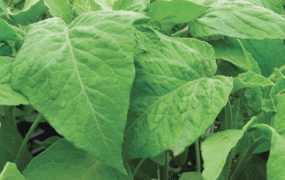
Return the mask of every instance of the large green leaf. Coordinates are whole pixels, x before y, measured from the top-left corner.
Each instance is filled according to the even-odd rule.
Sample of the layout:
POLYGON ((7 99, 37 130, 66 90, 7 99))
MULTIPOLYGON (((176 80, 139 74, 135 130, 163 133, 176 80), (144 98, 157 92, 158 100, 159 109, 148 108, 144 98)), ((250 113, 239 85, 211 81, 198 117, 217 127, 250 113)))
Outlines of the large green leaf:
POLYGON ((208 7, 201 5, 195 3, 187 0, 174 0, 170 1, 158 1, 148 6, 148 9, 147 14, 162 24, 163 31, 164 30, 170 30, 174 25, 182 23, 186 23, 191 21, 197 17, 202 12, 208 9, 208 7))
POLYGON ((49 9, 44 5, 44 0, 27 0, 22 10, 14 13, 11 9, 12 8, 8 8, 8 12, 14 21, 19 24, 24 25, 28 25, 30 24, 38 21, 43 13, 49 9))
MULTIPOLYGON (((22 137, 21 136, 16 129, 9 124, 4 120, 1 118, 0 139, 0 171, 2 171, 5 165, 8 161, 12 163, 15 159, 19 149, 23 141, 22 137)), ((21 160, 17 166, 20 171, 23 171, 28 164, 32 158, 32 156, 28 150, 29 149, 24 149, 24 155, 23 155, 21 160)))
POLYGON ((141 14, 129 11, 119 11, 107 12, 99 11, 97 12, 87 13, 80 16, 67 26, 61 19, 53 18, 33 25, 28 34, 24 44, 21 49, 15 61, 15 66, 13 71, 11 80, 12 84, 15 89, 23 92, 29 99, 31 103, 49 122, 55 129, 69 141, 75 144, 76 147, 81 148, 92 154, 97 158, 124 173, 126 173, 124 169, 122 158, 122 147, 124 131, 126 123, 130 92, 135 73, 133 62, 135 37, 134 32, 133 21, 146 16, 141 14))
POLYGON ((222 171, 227 159, 230 150, 236 146, 238 142, 242 137, 247 128, 256 123, 256 118, 252 118, 243 128, 243 130, 228 130, 217 133, 215 133, 211 135, 203 142, 201 147, 202 151, 202 155, 204 162, 204 170, 202 174, 204 179, 206 180, 217 179, 222 171))
POLYGON ((70 143, 64 139, 60 139, 51 146, 46 150, 31 161, 31 162, 23 172, 24 178, 31 180, 60 180, 64 179, 73 180, 91 180, 95 179, 102 180, 132 180, 132 175, 130 169, 126 164, 126 168, 128 172, 128 175, 123 175, 111 167, 104 163, 96 159, 92 155, 88 154, 82 150, 76 148, 70 143))
POLYGON ((140 157, 153 157, 167 150, 171 149, 175 156, 184 151, 184 149, 192 143, 205 132, 214 121, 216 117, 228 100, 228 96, 232 88, 232 78, 228 77, 218 76, 212 77, 216 70, 216 63, 214 57, 214 50, 207 43, 194 39, 186 39, 170 38, 156 31, 160 38, 160 42, 153 48, 135 58, 136 76, 131 95, 131 104, 129 112, 124 144, 123 154, 124 158, 129 159, 140 157))
POLYGON ((52 16, 61 18, 63 20, 68 24, 74 19, 73 12, 73 8, 71 4, 66 0, 44 0, 45 5, 48 7, 52 16))
POLYGON ((3 170, 0 175, 0 180, 25 180, 24 176, 21 174, 17 168, 16 164, 8 162, 7 162, 3 170))
POLYGON ((214 3, 210 8, 200 15, 200 17, 196 19, 189 24, 189 30, 192 36, 200 38, 215 36, 226 36, 244 39, 285 39, 285 19, 280 15, 271 11, 256 5, 243 1, 220 1, 222 2, 214 3))
POLYGON ((5 21, 1 19, 0 20, 0 41, 12 40, 18 42, 23 42, 23 33, 18 33, 21 31, 18 28, 10 25, 5 21))

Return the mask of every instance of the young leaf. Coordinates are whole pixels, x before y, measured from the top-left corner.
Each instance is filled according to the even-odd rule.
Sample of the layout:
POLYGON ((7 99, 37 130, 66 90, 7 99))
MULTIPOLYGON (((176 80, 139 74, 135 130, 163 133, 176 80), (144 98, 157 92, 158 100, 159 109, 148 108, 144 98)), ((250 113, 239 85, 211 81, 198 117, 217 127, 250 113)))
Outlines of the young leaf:
POLYGON ((49 9, 44 5, 44 0, 27 0, 22 10, 14 13, 11 9, 12 8, 8 8, 8 12, 12 19, 17 23, 23 25, 28 25, 30 24, 38 21, 43 13, 49 9))
POLYGON ((232 92, 233 92, 239 89, 247 87, 260 87, 273 86, 274 84, 273 82, 261 75, 257 74, 253 72, 247 72, 245 73, 239 74, 238 77, 234 78, 234 84, 233 82, 234 88, 233 86, 232 92))
POLYGON ((16 164, 8 162, 7 162, 3 170, 0 175, 0 180, 25 180, 24 176, 21 174, 17 168, 16 164))
POLYGON ((190 34, 194 36, 199 38, 215 36, 227 36, 236 38, 247 39, 285 39, 285 19, 280 15, 264 8, 260 7, 244 1, 220 1, 213 4, 210 8, 200 15, 200 17, 190 22, 189 27, 190 34))
POLYGON ((207 43, 193 39, 186 39, 170 38, 156 31, 155 31, 160 38, 160 42, 146 53, 143 53, 135 58, 136 73, 136 77, 131 94, 131 105, 129 110, 127 126, 125 133, 123 152, 124 158, 129 159, 140 157, 153 157, 167 150, 172 150, 175 156, 182 152, 201 135, 205 133, 208 128, 214 121, 216 117, 228 100, 228 96, 232 88, 232 78, 228 77, 218 76, 212 77, 216 70, 216 63, 214 59, 214 50, 207 43))
POLYGON ((73 8, 71 4, 66 0, 44 0, 45 4, 49 9, 52 16, 61 18, 63 20, 68 24, 75 18, 73 15, 73 8))
POLYGON ((31 180, 36 180, 40 179, 45 180, 51 180, 49 179, 58 180, 67 179, 71 180, 88 179, 113 180, 113 179, 120 180, 132 180, 132 174, 129 167, 126 164, 126 168, 128 172, 128 175, 123 175, 111 167, 104 163, 94 158, 94 156, 86 153, 85 151, 76 148, 70 143, 64 139, 60 139, 42 153, 35 158, 33 160, 27 167, 23 172, 24 178, 31 180))
POLYGON ((52 18, 47 20, 33 25, 30 29, 24 44, 18 54, 13 71, 11 81, 14 89, 21 91, 28 97, 31 103, 48 121, 56 130, 60 134, 73 143, 77 147, 85 150, 97 158, 125 174, 122 158, 122 148, 123 138, 129 104, 129 99, 131 88, 135 74, 135 71, 133 63, 135 38, 134 33, 133 21, 145 17, 144 15, 129 11, 119 11, 107 12, 99 11, 97 12, 92 12, 81 15, 77 18, 68 26, 59 18, 52 18))
POLYGON ((200 13, 210 8, 187 0, 173 0, 171 1, 158 1, 148 6, 148 8, 147 15, 153 18, 162 24, 162 29, 167 31, 171 29, 174 25, 182 23, 186 23, 191 21, 196 18, 197 18, 200 13))

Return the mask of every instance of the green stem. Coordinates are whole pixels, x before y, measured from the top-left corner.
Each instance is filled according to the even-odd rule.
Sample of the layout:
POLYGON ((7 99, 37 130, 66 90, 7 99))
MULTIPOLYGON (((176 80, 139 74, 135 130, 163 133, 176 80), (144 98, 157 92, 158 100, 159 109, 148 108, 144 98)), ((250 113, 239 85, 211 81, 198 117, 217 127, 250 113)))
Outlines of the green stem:
POLYGON ((18 164, 20 159, 24 152, 25 147, 26 148, 28 140, 30 139, 30 137, 39 123, 41 119, 42 115, 41 117, 41 113, 38 117, 33 123, 25 137, 23 142, 22 143, 20 148, 15 159, 15 162, 13 163, 18 164))
POLYGON ((147 158, 143 158, 136 167, 133 173, 133 177, 135 177, 140 167, 146 159, 147 158))
POLYGON ((13 127, 17 129, 16 122, 14 114, 14 106, 4 106, 5 117, 5 121, 6 121, 13 127))
POLYGON ((240 174, 244 168, 248 161, 251 156, 256 148, 260 145, 266 142, 267 141, 263 138, 261 138, 256 141, 245 151, 240 160, 238 163, 238 164, 231 177, 230 180, 234 180, 238 179, 240 174))
POLYGON ((201 167, 200 152, 199 143, 199 139, 195 141, 195 146, 196 160, 196 167, 197 167, 196 171, 200 173, 201 173, 201 167))
POLYGON ((160 180, 167 180, 169 179, 168 175, 169 177, 169 170, 168 165, 169 167, 168 161, 169 155, 168 151, 165 151, 164 156, 165 154, 165 165, 163 166, 159 166, 160 178, 160 180))
POLYGON ((188 32, 189 34, 188 27, 187 25, 185 28, 172 34, 171 36, 174 37, 183 37, 187 36, 188 32))

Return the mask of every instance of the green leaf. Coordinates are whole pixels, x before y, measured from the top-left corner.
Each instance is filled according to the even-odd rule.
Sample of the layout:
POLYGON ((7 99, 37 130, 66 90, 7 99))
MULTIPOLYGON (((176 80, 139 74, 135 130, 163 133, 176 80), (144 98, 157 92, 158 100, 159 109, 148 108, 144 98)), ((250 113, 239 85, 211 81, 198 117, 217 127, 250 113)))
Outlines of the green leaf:
POLYGON ((251 180, 255 179, 262 180, 267 180, 266 175, 266 161, 261 158, 259 154, 253 154, 250 158, 245 166, 244 170, 241 173, 239 179, 246 180, 251 180))
POLYGON ((172 0, 170 1, 158 1, 148 6, 148 8, 147 15, 153 18, 162 24, 162 29, 167 31, 171 29, 174 25, 182 23, 186 23, 191 21, 196 18, 197 18, 200 13, 208 9, 208 7, 199 4, 186 0, 172 0))
POLYGON ((127 176, 121 174, 117 171, 106 164, 98 160, 93 156, 87 153, 82 150, 76 148, 70 143, 64 139, 60 139, 42 153, 33 159, 31 162, 23 172, 24 177, 30 180, 47 179, 60 180, 64 179, 75 180, 83 179, 87 180, 91 179, 110 180, 116 179, 117 180, 132 180, 132 175, 130 169, 126 164, 126 168, 128 172, 127 176))
POLYGON ((190 22, 189 27, 190 34, 194 36, 199 38, 215 36, 227 36, 236 38, 247 39, 285 39, 285 20, 282 16, 264 8, 260 7, 244 1, 221 1, 214 4, 210 8, 200 15, 200 17, 190 22))
POLYGON ((276 112, 272 117, 271 122, 272 120, 272 128, 273 126, 276 130, 276 132, 285 137, 285 123, 284 119, 285 113, 284 114, 285 104, 285 94, 275 95, 276 103, 277 114, 276 112))
POLYGON ((6 6, 3 1, 4 0, 0 0, 0 11, 1 9, 0 13, 1 11, 4 12, 6 14, 7 13, 6 6))
POLYGON ((232 90, 232 92, 233 92, 239 89, 247 87, 260 87, 273 86, 274 84, 273 82, 261 75, 257 74, 253 72, 248 72, 240 74, 239 73, 238 77, 234 78, 233 84, 234 86, 232 90))
POLYGON ((230 92, 232 88, 232 78, 220 76, 212 77, 216 70, 216 64, 214 58, 214 50, 207 43, 194 39, 170 38, 156 31, 161 40, 154 48, 150 49, 147 53, 143 53, 135 58, 136 76, 131 95, 131 101, 123 149, 123 154, 124 158, 129 159, 140 157, 153 157, 167 150, 172 150, 175 156, 179 154, 205 132, 214 121, 216 117, 226 103, 230 92))
POLYGON ((75 17, 73 15, 73 6, 66 0, 44 0, 45 5, 48 7, 52 16, 61 18, 63 20, 68 24, 73 21, 75 17))
POLYGON ((11 46, 8 45, 4 43, 0 43, 0 56, 11 56, 12 54, 12 50, 11 46))
MULTIPOLYGON (((252 71, 258 74, 262 73, 261 72, 256 61, 253 58, 249 52, 244 48, 242 43, 240 41, 233 38, 226 38, 214 41, 212 41, 208 42, 214 47, 216 60, 220 58, 231 63, 245 71, 252 71)), ((225 70, 228 68, 224 68, 225 70)))
POLYGON ((266 77, 268 77, 274 72, 273 70, 274 68, 278 68, 284 65, 285 50, 285 46, 284 45, 283 40, 242 40, 242 42, 247 51, 251 54, 258 64, 261 70, 261 74, 266 77))
MULTIPOLYGON (((1 122, 0 135, 0 152, 1 150, 0 159, 0 171, 2 171, 4 166, 8 162, 13 162, 15 159, 19 149, 23 141, 22 137, 14 127, 13 127, 4 120, 2 118, 1 122)), ((27 165, 28 165, 32 158, 32 156, 28 150, 29 149, 24 149, 24 154, 22 160, 17 166, 19 170, 19 171, 23 171, 27 165)))
POLYGON ((204 179, 206 180, 211 179, 217 179, 222 171, 225 163, 226 163, 227 157, 232 148, 234 148, 243 135, 247 129, 247 128, 256 123, 256 118, 252 118, 243 128, 243 130, 228 130, 212 134, 212 135, 208 136, 201 146, 202 151, 202 155, 204 162, 204 170, 202 174, 204 179))
POLYGON ((101 6, 102 10, 112 10, 112 8, 114 4, 114 2, 117 0, 94 0, 95 2, 101 6))
POLYGON ((11 84, 0 84, 0 105, 10 105, 16 106, 21 104, 25 105, 29 105, 30 103, 28 99, 20 93, 16 91, 11 88, 11 84))
POLYGON ((81 15, 77 18, 68 26, 60 19, 56 18, 52 18, 33 25, 28 34, 24 44, 18 54, 16 58, 11 80, 14 89, 21 91, 28 97, 31 103, 47 120, 56 130, 60 134, 77 147, 85 150, 99 159, 123 173, 126 173, 124 169, 122 158, 122 147, 124 131, 126 123, 130 92, 134 77, 135 71, 133 63, 135 38, 134 33, 133 21, 145 17, 144 15, 129 11, 119 11, 107 12, 99 11, 81 15))
POLYGON ((25 180, 24 176, 21 174, 17 168, 16 164, 8 162, 7 162, 3 170, 0 175, 0 180, 25 180))
POLYGON ((186 172, 182 173, 181 178, 180 176, 179 180, 204 180, 204 178, 203 178, 201 173, 197 172, 186 172))
POLYGON ((165 152, 162 153, 154 157, 151 157, 150 159, 161 166, 165 166, 165 152))
POLYGON ((142 13, 146 11, 147 7, 150 3, 150 1, 148 0, 119 0, 115 1, 113 6, 113 10, 126 10, 138 12, 142 13))
POLYGON ((8 8, 8 12, 13 20, 17 23, 23 25, 28 25, 30 24, 38 21, 43 13, 49 9, 44 5, 44 0, 27 0, 22 10, 14 13, 11 9, 12 8, 8 8))
POLYGON ((102 10, 102 7, 98 4, 97 4, 95 0, 74 0, 73 7, 73 8, 76 12, 78 14, 83 14, 87 12, 96 11, 102 10))
POLYGON ((247 1, 259 6, 264 7, 273 11, 279 14, 284 14, 283 10, 283 6, 284 0, 244 0, 247 1))
POLYGON ((271 141, 270 153, 269 158, 267 162, 267 180, 281 180, 285 178, 284 164, 285 152, 285 137, 276 132, 275 129, 267 125, 263 124, 256 124, 258 125, 254 125, 250 128, 254 129, 258 129, 262 131, 264 135, 263 139, 264 138, 269 140, 267 141, 271 141))
POLYGON ((23 42, 23 38, 22 34, 23 33, 19 34, 20 30, 17 29, 19 28, 10 25, 5 21, 1 19, 0 20, 0 41, 12 40, 18 42, 23 42))

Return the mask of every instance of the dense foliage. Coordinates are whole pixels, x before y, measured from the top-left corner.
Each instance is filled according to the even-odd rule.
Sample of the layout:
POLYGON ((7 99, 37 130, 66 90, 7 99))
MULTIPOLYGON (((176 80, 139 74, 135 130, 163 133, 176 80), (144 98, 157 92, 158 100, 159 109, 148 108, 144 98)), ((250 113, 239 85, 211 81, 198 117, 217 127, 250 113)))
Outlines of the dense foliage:
POLYGON ((285 180, 285 174, 285 60, 285 19, 283 7, 284 0, 110 0, 0 0, 0 109, 1 117, 0 140, 0 180, 43 180, 48 179, 89 180, 162 179, 186 179, 225 180, 252 179, 285 180), (64 138, 52 137, 45 140, 46 150, 34 157, 29 153, 28 140, 39 122, 47 122, 64 138), (189 146, 194 147, 196 171, 182 173, 181 168, 186 162, 189 146), (23 121, 33 122, 25 137, 20 136, 21 128, 17 124, 23 121), (218 127, 209 135, 205 137, 205 132, 211 127, 218 127), (169 165, 176 162, 176 169, 169 165), (260 156, 268 153, 267 157, 260 156))

